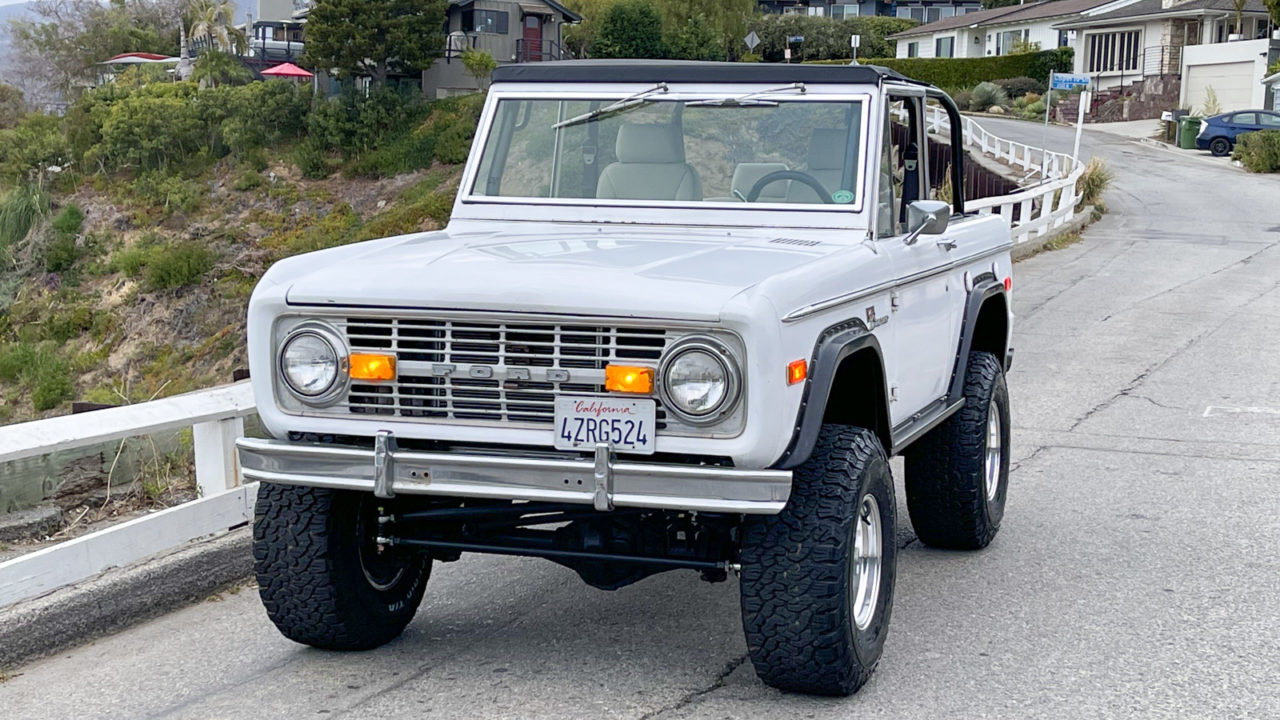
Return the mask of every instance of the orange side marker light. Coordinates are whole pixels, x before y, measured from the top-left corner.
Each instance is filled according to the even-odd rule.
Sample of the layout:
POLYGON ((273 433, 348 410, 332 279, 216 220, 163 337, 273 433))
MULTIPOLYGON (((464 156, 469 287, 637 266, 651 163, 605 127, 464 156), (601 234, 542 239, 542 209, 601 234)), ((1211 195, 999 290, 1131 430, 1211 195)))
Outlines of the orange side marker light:
POLYGON ((608 391, 637 394, 649 394, 653 392, 654 382, 654 369, 649 367, 614 365, 606 366, 605 386, 608 391))
POLYGON ((807 361, 804 359, 798 359, 788 364, 787 371, 787 377, 788 385, 793 385, 804 381, 807 377, 807 361))
POLYGON ((349 357, 349 377, 355 380, 377 381, 394 380, 396 376, 396 359, 394 355, 352 353, 349 357))

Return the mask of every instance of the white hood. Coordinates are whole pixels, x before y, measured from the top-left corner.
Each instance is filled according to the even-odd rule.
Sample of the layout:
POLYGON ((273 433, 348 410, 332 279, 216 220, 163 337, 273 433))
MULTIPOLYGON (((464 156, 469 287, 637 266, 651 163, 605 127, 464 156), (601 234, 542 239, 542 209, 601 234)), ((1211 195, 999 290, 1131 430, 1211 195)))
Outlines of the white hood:
POLYGON ((442 231, 371 243, 366 252, 349 247, 326 262, 326 251, 304 257, 306 271, 285 282, 289 304, 400 307, 662 318, 715 321, 728 300, 770 277, 813 263, 845 245, 784 239, 774 230, 673 231, 659 228, 610 228, 536 225, 500 232, 442 231))

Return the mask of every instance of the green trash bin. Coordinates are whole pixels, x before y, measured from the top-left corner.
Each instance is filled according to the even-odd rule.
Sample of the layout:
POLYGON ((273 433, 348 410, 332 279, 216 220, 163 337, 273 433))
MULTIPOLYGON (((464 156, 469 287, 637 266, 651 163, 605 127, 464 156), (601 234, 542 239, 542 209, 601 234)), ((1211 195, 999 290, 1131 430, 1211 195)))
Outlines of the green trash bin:
POLYGON ((1183 149, 1197 149, 1196 138, 1199 132, 1201 118, 1196 116, 1185 116, 1180 119, 1179 147, 1183 149))

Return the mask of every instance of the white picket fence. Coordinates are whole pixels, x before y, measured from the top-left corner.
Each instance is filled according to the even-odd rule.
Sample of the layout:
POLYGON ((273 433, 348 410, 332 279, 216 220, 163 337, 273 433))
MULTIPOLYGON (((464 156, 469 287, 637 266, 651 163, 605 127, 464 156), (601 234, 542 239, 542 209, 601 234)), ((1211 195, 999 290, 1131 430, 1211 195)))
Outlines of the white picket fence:
POLYGON ((257 487, 240 485, 234 443, 244 432, 244 418, 256 410, 248 381, 207 390, 138 404, 0 427, 0 464, 132 437, 192 427, 196 478, 201 497, 193 501, 153 513, 0 563, 0 608, 84 580, 107 569, 129 564, 205 536, 251 521, 257 487))
MULTIPOLYGON (((966 199, 965 210, 988 214, 998 214, 1008 223, 1015 244, 1039 238, 1073 220, 1080 197, 1076 184, 1084 171, 1084 164, 1071 155, 1045 150, 996 136, 984 129, 974 117, 964 116, 962 120, 965 144, 970 149, 1021 170, 1025 177, 1038 176, 1040 180, 1016 193, 997 197, 966 199)), ((950 119, 941 107, 929 106, 926 121, 928 132, 949 138, 950 119)))
MULTIPOLYGON (((130 564, 204 536, 243 524, 252 519, 256 485, 240 486, 234 443, 244 433, 243 418, 256 412, 249 383, 243 382, 199 392, 133 405, 0 427, 0 463, 92 446, 124 438, 192 427, 196 475, 201 498, 0 563, 0 608, 83 580, 110 568, 130 564)), ((1072 219, 1079 199, 1075 184, 1084 168, 1076 158, 996 137, 981 127, 973 118, 964 117, 966 146, 1031 174, 1041 172, 1043 180, 1012 195, 966 201, 967 209, 1003 216, 1010 226, 1016 243, 1042 236, 1072 219)), ((940 108, 929 108, 928 127, 931 132, 947 136, 950 122, 940 108)))

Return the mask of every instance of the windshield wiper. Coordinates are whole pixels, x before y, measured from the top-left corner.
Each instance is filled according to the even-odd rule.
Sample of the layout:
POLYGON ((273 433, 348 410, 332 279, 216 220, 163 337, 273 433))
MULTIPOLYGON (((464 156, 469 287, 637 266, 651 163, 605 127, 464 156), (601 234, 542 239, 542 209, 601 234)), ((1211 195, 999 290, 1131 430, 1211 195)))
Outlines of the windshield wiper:
POLYGON ((654 102, 648 97, 655 93, 668 91, 668 85, 664 83, 657 83, 654 87, 619 100, 609 105, 592 110, 588 112, 560 122, 553 125, 553 129, 559 129, 593 121, 605 116, 620 113, 648 102, 654 102))
POLYGON ((803 82, 796 82, 782 87, 759 91, 729 98, 701 100, 687 103, 686 107, 712 106, 721 107, 756 106, 776 106, 779 102, 757 99, 764 95, 793 91, 797 91, 801 94, 808 92, 803 82))

